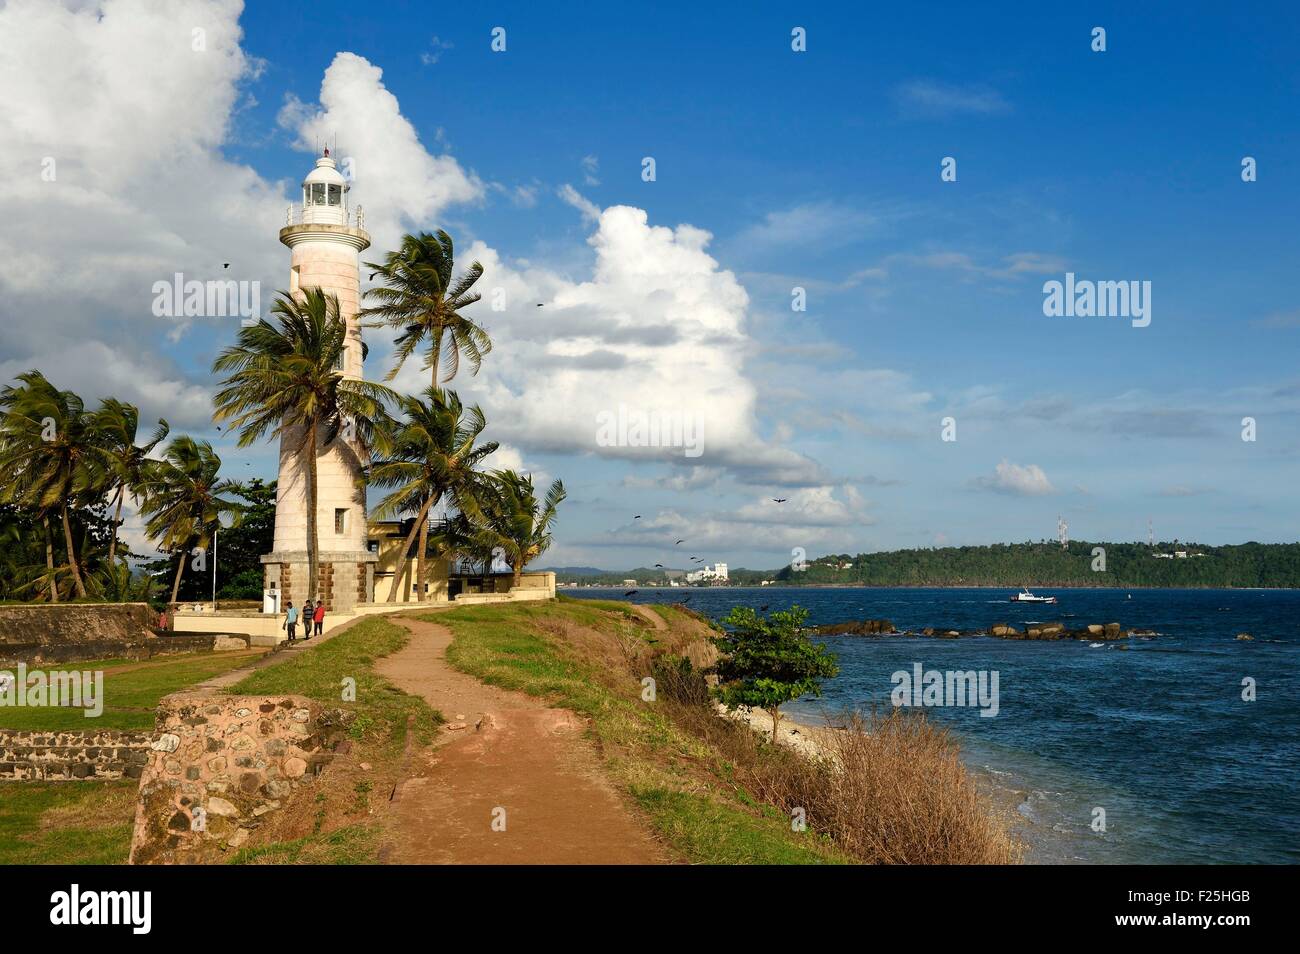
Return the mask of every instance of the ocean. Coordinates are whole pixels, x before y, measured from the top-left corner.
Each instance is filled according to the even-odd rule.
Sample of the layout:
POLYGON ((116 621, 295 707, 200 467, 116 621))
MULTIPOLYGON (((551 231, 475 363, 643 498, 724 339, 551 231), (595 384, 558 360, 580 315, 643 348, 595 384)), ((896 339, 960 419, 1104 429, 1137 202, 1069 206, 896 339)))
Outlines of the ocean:
MULTIPOLYGON (((1130 639, 1097 647, 1074 640, 1035 642, 980 638, 821 637, 839 657, 841 674, 825 683, 822 696, 792 701, 783 711, 812 724, 851 708, 891 704, 892 674, 921 664, 926 670, 998 671, 997 716, 981 717, 979 708, 927 707, 927 716, 952 729, 970 767, 988 773, 1016 806, 1017 832, 1028 848, 1027 861, 1043 863, 1295 863, 1300 860, 1300 590, 1052 589, 1039 594, 1058 596, 1058 605, 1012 604, 1010 588, 718 588, 641 589, 631 600, 649 604, 681 602, 715 619, 736 605, 784 609, 797 604, 809 610, 811 625, 884 617, 902 629, 977 629, 998 623, 1063 622, 1069 629, 1107 621, 1160 634, 1152 639, 1130 639), (1245 702, 1243 680, 1253 680, 1255 700, 1245 702), (1097 809, 1104 809, 1105 831, 1096 830, 1097 809), (1244 631, 1255 640, 1235 640, 1244 631)), ((564 589, 568 596, 622 599, 621 589, 564 589)))

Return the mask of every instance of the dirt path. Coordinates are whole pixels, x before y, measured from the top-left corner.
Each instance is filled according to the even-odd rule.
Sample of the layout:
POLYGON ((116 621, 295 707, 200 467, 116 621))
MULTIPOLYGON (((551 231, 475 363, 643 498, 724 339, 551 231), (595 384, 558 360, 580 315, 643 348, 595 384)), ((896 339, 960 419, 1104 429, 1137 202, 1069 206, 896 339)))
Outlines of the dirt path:
POLYGON ((666 630, 667 626, 663 618, 655 611, 648 606, 640 604, 632 604, 631 608, 635 612, 649 623, 655 630, 660 631, 666 630))
POLYGON ((459 729, 444 728, 439 745, 413 753, 407 777, 399 786, 393 808, 391 843, 381 857, 389 863, 528 864, 665 864, 666 854, 624 804, 605 776, 593 747, 583 736, 583 722, 570 711, 548 708, 533 698, 486 685, 449 667, 444 656, 452 634, 443 626, 418 620, 394 618, 413 633, 405 649, 377 661, 376 672, 404 690, 422 696, 459 729))

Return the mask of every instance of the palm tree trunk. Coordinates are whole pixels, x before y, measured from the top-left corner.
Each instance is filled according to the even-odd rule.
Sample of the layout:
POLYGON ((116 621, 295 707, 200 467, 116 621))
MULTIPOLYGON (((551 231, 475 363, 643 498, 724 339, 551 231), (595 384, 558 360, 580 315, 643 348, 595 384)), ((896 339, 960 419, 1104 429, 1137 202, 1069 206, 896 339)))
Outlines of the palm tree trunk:
POLYGON ((315 419, 309 424, 308 447, 309 462, 308 517, 308 565, 309 575, 308 598, 315 603, 317 596, 318 578, 318 517, 317 513, 318 501, 317 431, 315 419))
POLYGON ((66 501, 62 507, 62 521, 70 569, 72 573, 76 594, 83 599, 87 596, 76 556, 66 501))
POLYGON ((441 327, 433 329, 430 347, 430 355, 432 379, 432 384, 434 388, 439 387, 438 382, 440 367, 441 342, 443 335, 443 330, 441 327))
POLYGON ((422 521, 426 521, 428 512, 433 502, 433 498, 429 497, 423 504, 416 520, 406 538, 401 554, 402 566, 395 574, 393 584, 389 595, 388 602, 396 602, 398 593, 403 581, 409 574, 409 554, 411 546, 417 534, 422 521))
POLYGON ((186 558, 188 554, 187 550, 181 549, 179 557, 177 571, 175 576, 172 590, 170 603, 174 606, 177 603, 179 588, 186 558))
POLYGON ((53 538, 48 513, 42 515, 45 540, 45 552, 50 591, 50 602, 59 603, 59 594, 56 574, 54 569, 53 550, 53 538))
POLYGON ((513 576, 512 589, 517 589, 520 587, 523 568, 522 562, 519 565, 512 568, 513 576))
POLYGON ((772 720, 773 718, 772 741, 774 745, 778 742, 778 738, 777 729, 780 717, 779 706, 773 706, 771 710, 772 720))
POLYGON ((426 510, 425 516, 419 523, 419 540, 417 554, 417 590, 420 601, 424 601, 427 591, 427 576, 426 555, 428 535, 428 515, 426 510))
POLYGON ((125 484, 121 484, 118 489, 115 508, 115 515, 113 524, 108 557, 108 565, 111 570, 115 565, 115 556, 118 540, 118 530, 120 526, 125 489, 125 484))

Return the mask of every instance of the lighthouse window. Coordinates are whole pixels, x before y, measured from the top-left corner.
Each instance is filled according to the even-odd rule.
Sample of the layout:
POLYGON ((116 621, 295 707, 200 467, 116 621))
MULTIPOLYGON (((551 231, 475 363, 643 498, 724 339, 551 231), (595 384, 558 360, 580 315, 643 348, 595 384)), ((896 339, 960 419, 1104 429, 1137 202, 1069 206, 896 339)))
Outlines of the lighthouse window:
POLYGON ((335 184, 328 187, 328 204, 331 206, 337 206, 341 204, 341 188, 335 184))
POLYGON ((311 186, 311 205, 325 205, 325 183, 313 183, 311 186))

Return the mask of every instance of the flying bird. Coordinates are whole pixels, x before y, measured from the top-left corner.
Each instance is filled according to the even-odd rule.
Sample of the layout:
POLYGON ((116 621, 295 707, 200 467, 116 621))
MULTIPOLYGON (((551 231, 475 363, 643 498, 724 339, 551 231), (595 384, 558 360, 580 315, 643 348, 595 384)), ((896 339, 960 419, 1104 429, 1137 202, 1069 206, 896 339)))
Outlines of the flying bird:
POLYGON ((223 265, 223 269, 228 269, 230 265, 230 263, 224 263, 223 265))
POLYGON ((641 515, 636 515, 635 514, 634 519, 641 519, 641 515))
POLYGON ((770 604, 765 604, 760 607, 760 612, 766 612, 768 609, 770 604))
POLYGON ((536 307, 544 307, 544 303, 537 303, 536 307))
POLYGON ((654 566, 657 568, 664 568, 664 565, 662 564, 655 564, 654 566))
POLYGON ((680 545, 685 540, 680 539, 675 542, 675 545, 680 545))
POLYGON ((626 592, 625 591, 624 596, 626 597, 637 594, 639 591, 634 589, 626 592))
POLYGON ((782 503, 786 502, 789 498, 773 498, 773 502, 782 503))

